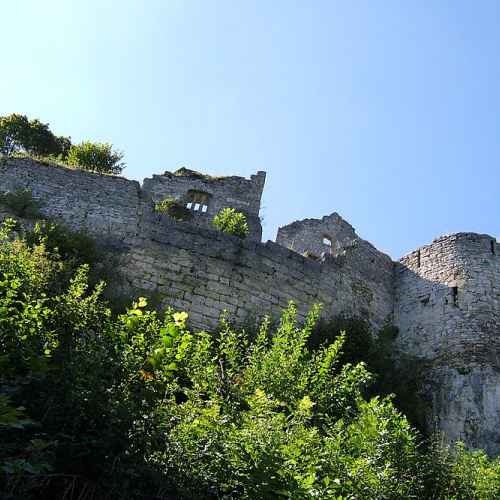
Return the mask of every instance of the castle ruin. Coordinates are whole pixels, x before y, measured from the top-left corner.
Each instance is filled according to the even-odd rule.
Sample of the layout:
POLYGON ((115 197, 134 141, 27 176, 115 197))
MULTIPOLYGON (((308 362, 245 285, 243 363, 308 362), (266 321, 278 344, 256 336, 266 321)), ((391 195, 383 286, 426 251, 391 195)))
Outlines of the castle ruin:
POLYGON ((368 242, 358 237, 354 229, 336 213, 319 219, 305 219, 280 228, 275 242, 261 243, 260 202, 266 175, 260 171, 249 179, 238 177, 214 178, 186 169, 145 179, 142 185, 135 181, 60 167, 47 166, 30 159, 10 159, 0 166, 0 192, 28 189, 43 205, 44 216, 62 221, 72 229, 86 229, 115 256, 121 278, 114 286, 117 292, 158 296, 160 304, 188 311, 194 328, 213 328, 224 310, 237 322, 267 314, 276 315, 293 299, 302 318, 313 303, 323 303, 322 314, 326 317, 341 315, 366 319, 376 332, 386 325, 393 324, 400 330, 395 342, 397 352, 422 361, 426 368, 424 393, 430 409, 426 417, 428 427, 441 429, 450 441, 462 440, 470 447, 482 447, 492 455, 500 454, 500 245, 492 236, 469 233, 460 233, 441 237, 395 262, 368 242), (246 213, 251 234, 244 240, 215 231, 211 223, 214 215, 223 207, 232 207, 246 213), (175 198, 194 215, 189 222, 181 222, 154 211, 154 203, 168 196, 175 198))

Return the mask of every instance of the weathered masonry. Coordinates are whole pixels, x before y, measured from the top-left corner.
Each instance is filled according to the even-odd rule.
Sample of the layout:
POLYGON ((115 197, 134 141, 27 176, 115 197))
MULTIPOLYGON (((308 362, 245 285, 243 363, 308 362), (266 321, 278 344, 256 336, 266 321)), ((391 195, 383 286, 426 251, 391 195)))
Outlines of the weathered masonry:
POLYGON ((229 206, 242 212, 246 215, 250 230, 249 239, 261 241, 262 231, 259 215, 261 198, 266 176, 265 172, 260 171, 249 179, 234 176, 215 178, 184 168, 182 168, 173 173, 165 172, 161 175, 155 175, 150 179, 145 179, 143 185, 142 192, 145 197, 155 202, 168 197, 172 197, 178 200, 192 212, 193 216, 191 222, 198 226, 210 228, 212 219, 221 209, 229 206))
POLYGON ((441 429, 450 440, 463 440, 470 446, 484 448, 492 454, 500 454, 500 247, 492 236, 470 233, 460 233, 436 239, 433 243, 405 256, 396 266, 395 323, 399 326, 398 347, 403 352, 423 360, 427 366, 425 395, 431 400, 432 413, 427 424, 441 429))
POLYGON ((295 222, 278 230, 276 242, 261 243, 260 202, 266 174, 260 171, 249 179, 238 177, 215 178, 185 169, 145 179, 143 185, 127 179, 44 165, 28 159, 16 159, 0 165, 0 192, 27 189, 44 204, 41 212, 48 217, 62 220, 73 229, 86 229, 112 251, 122 278, 113 287, 129 294, 148 294, 157 297, 163 305, 188 310, 193 327, 213 327, 224 310, 237 322, 267 314, 276 315, 291 300, 295 301, 302 317, 313 303, 322 302, 324 316, 345 315, 367 318, 375 330, 391 322, 399 327, 397 351, 420 360, 427 366, 425 395, 432 403, 428 418, 429 427, 439 426, 451 440, 462 439, 470 446, 484 447, 492 454, 500 454, 500 246, 492 236, 463 233, 443 237, 405 257, 396 263, 368 242, 359 238, 352 227, 337 214, 295 222), (234 207, 247 215, 251 232, 245 240, 219 233, 211 224, 214 215, 223 207, 234 207), (174 198, 194 214, 190 222, 180 222, 153 211, 154 203, 166 197, 174 198))

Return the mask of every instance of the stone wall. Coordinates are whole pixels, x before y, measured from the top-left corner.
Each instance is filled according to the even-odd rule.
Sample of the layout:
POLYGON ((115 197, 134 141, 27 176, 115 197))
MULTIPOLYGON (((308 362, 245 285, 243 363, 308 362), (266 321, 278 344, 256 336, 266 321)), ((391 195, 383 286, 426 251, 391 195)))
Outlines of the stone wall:
MULTIPOLYGON (((376 329, 391 318, 393 306, 393 264, 390 258, 370 246, 354 245, 340 256, 329 255, 323 262, 315 262, 275 243, 244 240, 186 222, 179 222, 154 212, 151 196, 160 192, 158 185, 167 186, 168 177, 160 176, 144 182, 144 190, 134 181, 59 167, 47 166, 28 160, 14 160, 1 167, 0 191, 28 189, 44 204, 43 211, 46 216, 59 218, 74 229, 85 229, 97 236, 99 241, 113 244, 115 257, 120 259, 118 270, 123 277, 122 292, 139 294, 148 293, 159 298, 163 304, 190 311, 192 325, 198 327, 214 326, 223 310, 227 310, 234 319, 239 320, 268 313, 276 315, 292 300, 296 302, 302 316, 314 303, 322 302, 325 317, 340 314, 367 318, 376 329)), ((256 210, 255 196, 260 199, 261 186, 248 195, 249 210, 256 210)), ((264 175, 258 174, 250 183, 262 185, 264 175)), ((241 178, 230 178, 218 182, 241 184, 241 178)), ((181 188, 176 185, 170 194, 187 190, 188 183, 181 188)), ((230 189, 224 183, 217 199, 230 189)), ((182 177, 174 182, 186 182, 182 177)))
MULTIPOLYGON (((319 258, 324 254, 337 255, 357 244, 362 242, 355 232, 354 228, 336 213, 334 213, 321 219, 306 219, 294 222, 286 226, 279 228, 276 239, 277 243, 301 254, 307 254, 312 257, 319 258)), ((371 246, 367 241, 362 243, 371 246)))
POLYGON ((127 288, 161 295, 164 304, 189 311, 193 325, 200 327, 214 326, 223 310, 227 310, 232 318, 242 321, 249 317, 260 317, 264 314, 278 315, 291 299, 296 302, 302 317, 314 303, 322 303, 325 317, 339 314, 367 318, 377 329, 391 317, 393 298, 393 268, 391 260, 386 255, 382 265, 375 268, 366 261, 366 256, 355 251, 338 258, 332 257, 321 263, 312 261, 273 242, 261 243, 244 240, 154 216, 143 218, 140 236, 125 241, 129 249, 124 255, 121 266, 128 280, 127 288))
POLYGON ((166 172, 162 175, 155 175, 150 179, 145 179, 143 186, 144 195, 156 202, 168 197, 172 197, 178 200, 185 206, 189 204, 195 225, 206 227, 210 227, 214 216, 223 208, 230 207, 242 212, 247 216, 250 231, 248 237, 253 240, 261 241, 262 230, 259 215, 261 198, 266 176, 265 172, 259 171, 249 179, 235 176, 225 177, 212 177, 185 169, 181 169, 174 173, 166 172), (200 195, 203 200, 201 203, 196 194, 200 195), (190 195, 194 195, 194 202, 190 195))
POLYGON ((313 303, 322 302, 324 317, 341 314, 368 319, 375 330, 392 320, 400 329, 396 344, 402 360, 406 355, 420 360, 425 367, 423 395, 431 403, 427 419, 428 429, 437 427, 445 432, 449 440, 463 439, 470 447, 482 447, 492 454, 500 454, 500 245, 490 236, 464 233, 443 237, 405 257, 397 264, 370 244, 358 237, 351 226, 335 213, 320 220, 308 219, 280 228, 276 242, 261 243, 258 210, 265 175, 260 172, 249 180, 238 178, 208 179, 188 172, 183 175, 166 174, 145 180, 143 188, 135 181, 41 164, 30 160, 12 160, 0 165, 0 192, 27 189, 44 204, 42 210, 47 217, 60 219, 73 229, 87 229, 106 247, 112 246, 117 271, 122 278, 112 287, 115 292, 153 296, 164 305, 188 311, 192 327, 203 328, 214 326, 225 309, 237 323, 266 314, 276 315, 292 300, 296 302, 302 318, 313 303), (244 211, 253 219, 251 237, 245 240, 222 234, 200 219, 190 222, 179 222, 153 211, 153 201, 166 196, 182 198, 191 189, 210 194, 207 213, 214 214, 218 209, 228 205, 244 211))
POLYGON ((500 453, 500 308, 500 247, 492 236, 467 233, 442 237, 401 259, 396 271, 396 288, 395 321, 401 331, 397 341, 399 351, 423 361, 426 367, 423 396, 431 402, 428 417, 428 427, 442 429, 450 441, 461 439, 471 446, 484 448, 494 455, 500 453))
POLYGON ((18 159, 0 165, 0 192, 15 191, 23 188, 31 191, 33 197, 42 203, 41 212, 48 217, 61 220, 71 227, 77 229, 85 229, 102 240, 119 243, 124 238, 137 234, 138 230, 141 190, 139 183, 124 178, 98 174, 60 167, 49 166, 27 159, 18 159))

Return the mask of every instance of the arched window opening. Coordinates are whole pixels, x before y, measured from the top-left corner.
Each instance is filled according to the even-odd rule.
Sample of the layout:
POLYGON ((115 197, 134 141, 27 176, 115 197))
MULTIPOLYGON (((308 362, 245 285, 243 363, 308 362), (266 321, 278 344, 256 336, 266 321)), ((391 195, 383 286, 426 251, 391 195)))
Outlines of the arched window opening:
POLYGON ((329 236, 325 235, 324 236, 322 241, 324 245, 330 248, 332 248, 333 243, 331 238, 329 236))

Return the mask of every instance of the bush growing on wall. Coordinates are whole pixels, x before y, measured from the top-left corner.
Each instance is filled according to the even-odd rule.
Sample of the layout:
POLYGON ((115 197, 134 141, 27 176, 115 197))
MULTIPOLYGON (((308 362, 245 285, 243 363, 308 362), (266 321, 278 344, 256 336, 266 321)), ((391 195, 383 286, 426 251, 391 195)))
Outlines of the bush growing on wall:
POLYGON ((117 175, 121 173, 126 164, 120 161, 123 159, 123 153, 113 150, 111 144, 107 143, 97 143, 85 141, 79 144, 71 146, 68 154, 67 163, 72 166, 78 167, 83 169, 100 173, 111 174, 117 175))
POLYGON ((154 208, 156 212, 167 215, 177 220, 182 221, 186 221, 192 219, 193 216, 191 211, 182 204, 175 199, 171 197, 167 197, 160 201, 155 204, 154 208))
POLYGON ((248 235, 249 229, 246 217, 243 213, 238 211, 233 208, 224 208, 214 217, 213 222, 214 226, 224 233, 244 238, 248 235))
POLYGON ((41 216, 39 210, 43 204, 33 199, 31 192, 28 190, 16 190, 16 191, 0 194, 0 204, 11 210, 14 215, 24 218, 33 219, 41 216))

